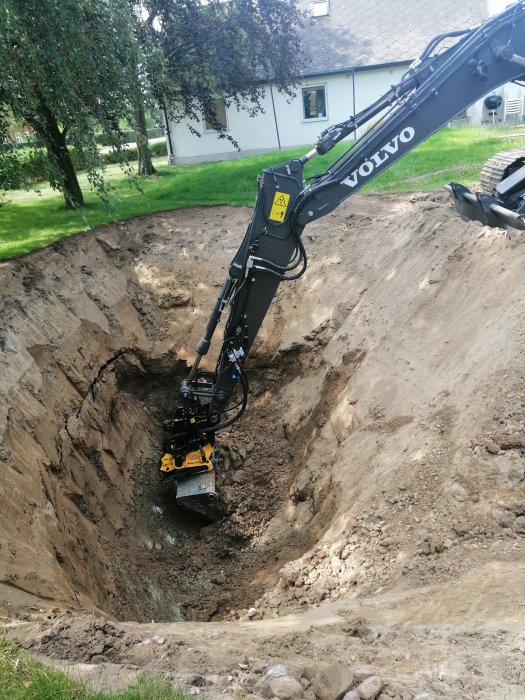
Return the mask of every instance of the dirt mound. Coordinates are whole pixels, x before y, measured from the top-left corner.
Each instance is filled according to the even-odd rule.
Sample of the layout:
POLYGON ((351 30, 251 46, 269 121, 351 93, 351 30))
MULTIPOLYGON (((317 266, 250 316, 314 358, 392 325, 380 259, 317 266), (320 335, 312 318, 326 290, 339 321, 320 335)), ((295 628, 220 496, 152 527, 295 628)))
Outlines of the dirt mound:
MULTIPOLYGON (((250 213, 226 208, 156 215, 77 236, 17 261, 1 264, 0 458, 4 466, 4 488, 0 497, 0 594, 10 615, 41 603, 102 611, 116 618, 139 621, 231 620, 217 659, 208 658, 214 626, 199 628, 200 662, 190 663, 191 654, 163 654, 197 673, 199 663, 224 669, 243 663, 241 649, 254 658, 303 662, 327 654, 350 665, 376 665, 401 678, 414 674, 426 683, 390 684, 381 697, 396 697, 441 682, 431 636, 420 631, 429 624, 442 645, 454 654, 447 619, 458 635, 481 634, 474 661, 457 656, 449 671, 456 692, 479 694, 501 686, 513 692, 525 678, 525 670, 503 651, 499 671, 480 653, 497 629, 516 644, 519 607, 490 601, 503 590, 523 590, 525 515, 524 237, 508 240, 499 232, 459 221, 441 197, 423 196, 409 198, 360 196, 304 231, 311 265, 301 282, 282 286, 247 365, 252 389, 249 410, 235 428, 220 435, 218 486, 228 517, 209 527, 177 509, 172 492, 156 479, 163 421, 176 406, 178 388, 250 213), (277 622, 302 611, 296 622, 286 634, 277 622), (413 661, 417 644, 429 663, 413 661), (268 635, 281 637, 270 650, 268 635), (482 656, 492 670, 478 669, 482 656), (340 612, 323 613, 335 602, 340 612)), ((147 632, 138 627, 89 628, 73 656, 63 644, 71 622, 41 622, 42 652, 84 661, 133 659, 147 632)), ((180 652, 168 626, 154 631, 180 652)))

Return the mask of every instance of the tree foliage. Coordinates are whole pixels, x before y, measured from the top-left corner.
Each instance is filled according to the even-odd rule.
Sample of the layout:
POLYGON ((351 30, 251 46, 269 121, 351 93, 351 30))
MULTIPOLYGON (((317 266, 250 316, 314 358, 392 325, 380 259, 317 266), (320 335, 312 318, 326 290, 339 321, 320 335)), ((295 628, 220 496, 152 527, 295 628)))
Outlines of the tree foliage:
POLYGON ((223 98, 228 106, 233 103, 238 109, 246 109, 252 115, 262 110, 263 83, 272 80, 279 90, 289 95, 293 95, 293 86, 300 71, 303 57, 298 31, 305 17, 295 0, 141 0, 141 13, 144 19, 142 36, 152 49, 149 53, 152 64, 148 70, 152 90, 159 103, 167 106, 171 117, 177 120, 187 119, 198 121, 202 116, 223 137, 234 140, 217 118, 216 98, 223 98))
POLYGON ((38 142, 46 147, 49 155, 49 178, 52 185, 62 190, 68 205, 82 205, 82 196, 65 141, 83 154, 91 183, 103 193, 104 185, 99 169, 101 165, 94 137, 96 122, 112 136, 115 146, 119 146, 119 118, 129 110, 130 96, 136 84, 137 43, 133 31, 129 0, 3 0, 0 11, 0 105, 5 105, 0 117, 0 145, 4 140, 9 112, 33 127, 38 142))
POLYGON ((140 171, 146 174, 153 172, 145 127, 145 107, 160 106, 176 119, 200 120, 202 116, 223 137, 235 140, 218 120, 215 101, 220 97, 254 114, 262 109, 263 82, 271 79, 278 89, 290 95, 302 61, 297 31, 303 18, 295 0, 2 0, 0 13, 0 150, 4 141, 10 119, 22 120, 33 128, 37 145, 47 148, 50 183, 62 191, 68 206, 82 205, 83 198, 67 146, 73 146, 86 165, 89 180, 101 195, 105 192, 102 164, 95 140, 95 132, 102 128, 119 154, 123 152, 119 120, 126 116, 136 127, 140 171))

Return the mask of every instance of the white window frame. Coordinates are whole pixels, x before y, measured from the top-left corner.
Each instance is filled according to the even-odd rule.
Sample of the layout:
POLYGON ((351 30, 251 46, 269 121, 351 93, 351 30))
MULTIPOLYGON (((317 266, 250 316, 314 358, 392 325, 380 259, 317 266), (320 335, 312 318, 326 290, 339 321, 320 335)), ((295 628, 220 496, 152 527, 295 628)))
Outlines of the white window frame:
POLYGON ((313 18, 325 17, 330 15, 330 0, 313 0, 312 5, 311 14, 313 18), (316 8, 318 8, 318 12, 316 14, 316 8))
POLYGON ((316 83, 312 85, 301 85, 301 105, 302 123, 311 123, 315 122, 326 121, 329 119, 328 102, 328 96, 327 83, 316 83), (316 90, 321 88, 325 89, 324 90, 325 102, 325 109, 326 115, 323 117, 311 117, 309 118, 305 117, 304 106, 304 99, 303 95, 305 90, 316 90))

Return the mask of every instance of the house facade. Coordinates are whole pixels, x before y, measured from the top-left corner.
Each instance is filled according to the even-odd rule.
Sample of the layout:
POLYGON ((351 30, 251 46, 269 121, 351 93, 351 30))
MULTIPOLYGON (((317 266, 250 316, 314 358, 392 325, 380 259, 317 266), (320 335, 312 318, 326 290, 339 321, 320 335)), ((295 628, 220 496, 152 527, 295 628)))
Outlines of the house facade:
MULTIPOLYGON (((264 85, 263 112, 252 117, 244 110, 217 101, 217 114, 241 148, 240 152, 226 140, 217 138, 217 133, 208 127, 204 119, 191 122, 191 126, 202 135, 191 134, 188 122, 169 122, 168 147, 170 162, 179 164, 219 160, 284 148, 313 145, 321 131, 331 124, 342 121, 368 106, 401 79, 404 72, 435 35, 461 28, 476 26, 490 14, 487 0, 439 0, 407 0, 403 3, 396 3, 391 0, 302 0, 303 7, 311 12, 312 20, 302 31, 302 42, 306 56, 304 72, 298 79, 293 99, 281 95, 271 83, 264 85)), ((458 116, 470 123, 495 123, 524 119, 525 90, 515 85, 507 85, 497 91, 499 106, 490 110, 483 99, 458 116)))

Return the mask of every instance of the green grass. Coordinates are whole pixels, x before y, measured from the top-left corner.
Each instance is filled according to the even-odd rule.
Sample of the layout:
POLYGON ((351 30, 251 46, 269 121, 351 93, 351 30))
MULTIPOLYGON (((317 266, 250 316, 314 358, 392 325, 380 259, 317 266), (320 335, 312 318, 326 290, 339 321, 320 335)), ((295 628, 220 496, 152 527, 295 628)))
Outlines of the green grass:
POLYGON ((429 191, 440 188, 452 181, 460 182, 467 185, 478 182, 481 169, 486 160, 499 151, 525 147, 525 124, 512 127, 463 127, 445 128, 420 145, 379 177, 367 190, 378 192, 393 192, 429 191))
POLYGON ((90 691, 83 683, 73 680, 63 673, 34 660, 29 654, 0 635, 0 700, 190 700, 190 696, 180 691, 173 690, 169 681, 160 677, 142 676, 136 684, 117 692, 90 691))
MULTIPOLYGON (((303 155, 305 149, 294 149, 230 161, 171 167, 164 165, 164 159, 155 159, 159 176, 142 180, 142 193, 131 185, 116 165, 108 167, 107 175, 115 190, 111 205, 104 205, 89 189, 85 174, 79 177, 86 196, 86 207, 77 211, 66 210, 62 197, 48 187, 37 186, 27 191, 13 191, 8 193, 9 202, 0 208, 0 259, 14 257, 45 246, 62 237, 106 223, 158 211, 197 206, 228 204, 237 206, 253 204, 256 190, 256 178, 263 168, 303 155)), ((366 190, 373 192, 410 192, 436 189, 453 180, 468 184, 477 180, 484 161, 495 152, 525 145, 525 125, 514 127, 493 128, 487 127, 474 128, 460 127, 443 129, 376 179, 366 190)), ((340 145, 327 157, 314 159, 305 169, 306 176, 322 171, 345 149, 340 145)))

